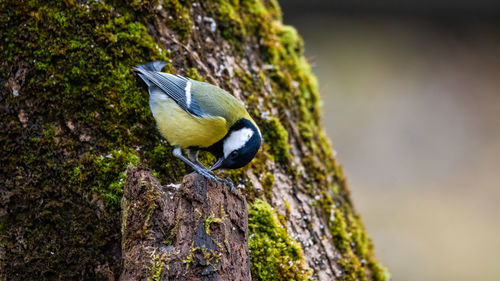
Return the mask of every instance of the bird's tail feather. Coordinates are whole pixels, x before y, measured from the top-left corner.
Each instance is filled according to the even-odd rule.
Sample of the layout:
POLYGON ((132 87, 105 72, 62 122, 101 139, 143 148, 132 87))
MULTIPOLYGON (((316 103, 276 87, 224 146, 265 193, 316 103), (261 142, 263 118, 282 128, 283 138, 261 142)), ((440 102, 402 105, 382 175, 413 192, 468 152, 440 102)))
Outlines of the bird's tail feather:
POLYGON ((147 87, 153 86, 147 77, 147 71, 160 72, 165 65, 167 65, 167 63, 163 61, 153 61, 155 62, 150 62, 145 64, 139 65, 131 69, 133 70, 137 72, 138 72, 138 76, 149 86, 147 87))
POLYGON ((165 65, 167 65, 167 63, 163 61, 153 61, 155 62, 150 62, 145 64, 139 65, 138 65, 133 69, 136 70, 143 70, 160 72, 165 65))

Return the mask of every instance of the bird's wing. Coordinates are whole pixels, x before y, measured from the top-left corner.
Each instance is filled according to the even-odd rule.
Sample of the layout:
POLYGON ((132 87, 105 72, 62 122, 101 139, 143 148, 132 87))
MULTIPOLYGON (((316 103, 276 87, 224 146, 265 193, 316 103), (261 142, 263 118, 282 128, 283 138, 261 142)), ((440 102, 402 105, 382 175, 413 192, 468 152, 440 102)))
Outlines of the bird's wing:
POLYGON ((202 110, 206 115, 223 117, 229 126, 235 123, 238 119, 243 118, 251 119, 248 115, 243 103, 239 102, 236 98, 226 91, 214 85, 199 81, 189 80, 193 83, 192 90, 193 97, 197 102, 202 110))
POLYGON ((192 90, 193 81, 184 77, 161 72, 148 70, 144 68, 138 67, 134 69, 139 72, 139 76, 149 85, 153 84, 160 89, 177 103, 185 111, 197 117, 201 117, 206 115, 194 97, 192 90))

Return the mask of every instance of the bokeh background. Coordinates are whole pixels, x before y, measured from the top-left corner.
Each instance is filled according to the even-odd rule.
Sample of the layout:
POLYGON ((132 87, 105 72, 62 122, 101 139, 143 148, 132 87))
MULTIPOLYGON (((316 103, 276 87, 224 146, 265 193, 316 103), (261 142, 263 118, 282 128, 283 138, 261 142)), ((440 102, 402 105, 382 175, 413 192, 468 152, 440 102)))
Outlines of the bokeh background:
POLYGON ((500 1, 478 0, 474 1, 334 0, 286 0, 281 2, 285 22, 298 28, 306 43, 306 54, 318 77, 323 100, 324 124, 346 173, 355 203, 374 242, 377 256, 390 270, 395 281, 472 281, 500 281, 500 1))

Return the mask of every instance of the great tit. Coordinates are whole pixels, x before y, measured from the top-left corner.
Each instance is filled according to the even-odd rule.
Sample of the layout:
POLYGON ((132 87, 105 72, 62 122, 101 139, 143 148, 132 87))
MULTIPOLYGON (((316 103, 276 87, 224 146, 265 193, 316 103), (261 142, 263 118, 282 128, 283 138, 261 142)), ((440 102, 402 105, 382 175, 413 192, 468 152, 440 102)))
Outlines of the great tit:
MULTIPOLYGON (((147 85, 149 94, 149 104, 160 134, 174 147, 173 154, 193 168, 196 172, 211 180, 226 181, 215 176, 212 171, 220 168, 235 169, 243 167, 253 159, 261 145, 261 134, 256 124, 243 105, 230 94, 217 86, 176 75, 160 72, 167 63, 160 61, 156 61, 137 66, 133 68, 147 85), (216 162, 208 169, 198 161, 198 150, 208 151, 216 157, 216 162), (188 158, 183 156, 182 149, 188 149, 188 158)), ((235 187, 229 182, 231 189, 235 187)))

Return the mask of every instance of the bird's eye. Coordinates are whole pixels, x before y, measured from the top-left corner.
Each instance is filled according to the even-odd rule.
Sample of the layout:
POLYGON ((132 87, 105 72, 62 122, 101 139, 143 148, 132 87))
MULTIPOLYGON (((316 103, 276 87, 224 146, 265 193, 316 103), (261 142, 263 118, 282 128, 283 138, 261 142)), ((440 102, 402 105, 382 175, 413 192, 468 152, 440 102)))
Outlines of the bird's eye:
POLYGON ((233 159, 238 157, 239 153, 236 149, 235 151, 231 152, 230 157, 233 158, 233 159))

